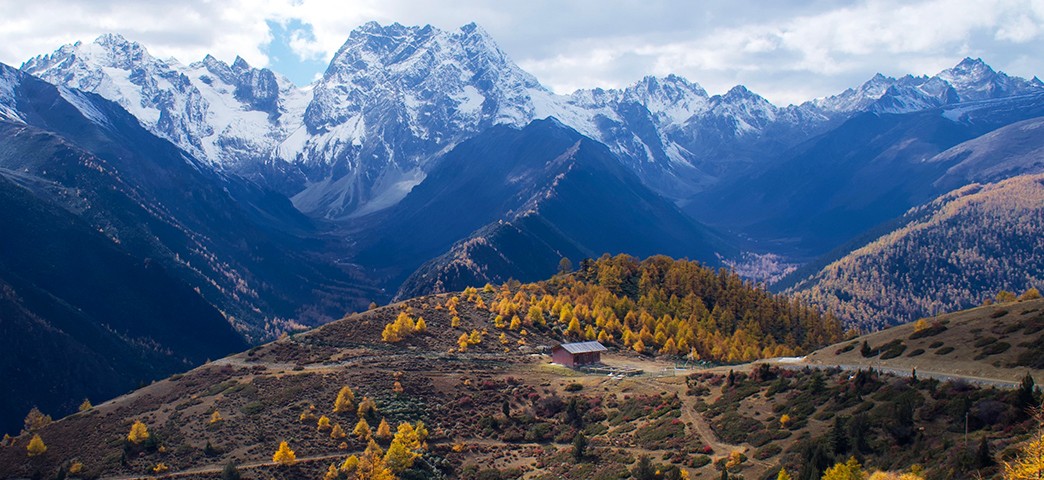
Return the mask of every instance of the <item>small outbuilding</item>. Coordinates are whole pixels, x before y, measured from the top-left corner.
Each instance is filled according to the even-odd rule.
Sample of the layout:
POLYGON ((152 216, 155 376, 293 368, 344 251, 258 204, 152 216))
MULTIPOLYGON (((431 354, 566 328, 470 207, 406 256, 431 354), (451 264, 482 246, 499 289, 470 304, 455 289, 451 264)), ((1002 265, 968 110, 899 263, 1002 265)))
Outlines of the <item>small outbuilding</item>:
POLYGON ((596 341, 588 341, 590 342, 567 343, 554 346, 551 352, 552 358, 552 362, 571 367, 594 364, 601 361, 601 352, 608 351, 606 347, 596 341))

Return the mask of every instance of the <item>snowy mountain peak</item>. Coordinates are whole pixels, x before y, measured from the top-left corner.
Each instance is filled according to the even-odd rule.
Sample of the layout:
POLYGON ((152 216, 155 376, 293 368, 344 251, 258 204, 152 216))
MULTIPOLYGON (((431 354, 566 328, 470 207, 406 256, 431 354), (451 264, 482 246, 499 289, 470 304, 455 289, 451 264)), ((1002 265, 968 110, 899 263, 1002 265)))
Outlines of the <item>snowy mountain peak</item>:
POLYGON ((1011 77, 1002 72, 998 72, 980 59, 966 58, 953 68, 944 70, 934 77, 949 83, 957 92, 961 101, 969 101, 990 99, 1030 93, 1042 90, 1039 81, 1035 83, 1018 77, 1011 77))

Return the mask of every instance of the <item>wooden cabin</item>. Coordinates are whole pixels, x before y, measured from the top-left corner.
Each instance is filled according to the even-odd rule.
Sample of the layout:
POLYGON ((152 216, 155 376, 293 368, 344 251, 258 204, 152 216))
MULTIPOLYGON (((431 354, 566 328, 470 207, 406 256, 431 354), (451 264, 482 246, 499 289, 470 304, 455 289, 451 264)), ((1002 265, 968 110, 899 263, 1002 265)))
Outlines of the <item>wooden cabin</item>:
POLYGON ((606 347, 596 341, 560 344, 553 347, 551 352, 552 362, 566 366, 572 367, 600 363, 601 359, 601 352, 608 351, 606 347))

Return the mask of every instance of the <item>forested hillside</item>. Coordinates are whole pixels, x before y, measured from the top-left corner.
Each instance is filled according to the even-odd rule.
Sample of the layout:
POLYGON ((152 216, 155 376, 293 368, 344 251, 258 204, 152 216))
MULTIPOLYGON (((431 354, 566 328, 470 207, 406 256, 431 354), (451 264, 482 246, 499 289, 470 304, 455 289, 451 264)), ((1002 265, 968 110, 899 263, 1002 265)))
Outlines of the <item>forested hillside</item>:
POLYGON ((819 273, 800 282, 792 289, 798 296, 833 312, 846 324, 872 329, 907 322, 936 313, 954 311, 977 305, 1001 291, 1023 292, 1044 283, 1044 174, 1021 176, 993 184, 974 184, 958 189, 906 214, 902 226, 828 266, 819 273))
MULTIPOLYGON (((566 274, 568 265, 563 262, 563 272, 548 281, 512 287, 508 285, 501 287, 489 307, 495 323, 511 329, 525 328, 552 329, 561 338, 569 340, 595 340, 644 353, 667 355, 691 355, 696 358, 730 362, 750 361, 757 358, 798 354, 841 338, 842 330, 838 321, 803 302, 770 293, 725 270, 716 270, 702 266, 697 262, 657 256, 641 261, 626 255, 604 256, 598 259, 582 261, 576 272, 566 274)), ((465 298, 477 298, 474 289, 465 290, 465 298)))

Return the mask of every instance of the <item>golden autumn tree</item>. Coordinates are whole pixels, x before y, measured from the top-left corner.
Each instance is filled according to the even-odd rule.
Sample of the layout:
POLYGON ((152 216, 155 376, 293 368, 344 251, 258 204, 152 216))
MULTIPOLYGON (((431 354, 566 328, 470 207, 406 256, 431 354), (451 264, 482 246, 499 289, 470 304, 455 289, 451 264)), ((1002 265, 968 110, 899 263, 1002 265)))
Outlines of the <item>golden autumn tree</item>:
POLYGON ((41 455, 46 452, 47 448, 39 434, 34 434, 27 446, 27 450, 28 456, 32 457, 36 456, 41 455))
POLYGON ((296 463, 296 454, 289 446, 287 441, 282 441, 273 456, 272 461, 281 465, 290 465, 296 463))
POLYGON ((1022 446, 1014 459, 1010 462, 1004 462, 1004 480, 1037 480, 1044 479, 1044 406, 1037 408, 1034 412, 1034 417, 1039 425, 1027 443, 1022 446))
POLYGON ((331 428, 331 424, 330 420, 327 416, 323 415, 319 419, 317 423, 317 431, 323 431, 331 428))
POLYGON ((338 439, 345 438, 347 435, 339 423, 334 425, 331 431, 330 437, 333 439, 338 439))
POLYGON ((211 415, 208 421, 208 424, 215 424, 222 421, 223 419, 218 410, 215 410, 211 415))
POLYGON ((419 455, 415 453, 397 439, 393 439, 384 457, 384 460, 388 468, 394 473, 400 473, 411 467, 416 459, 419 455))
POLYGON ((370 438, 372 434, 371 429, 368 423, 364 417, 360 416, 359 420, 353 430, 353 434, 357 436, 361 440, 365 440, 370 438))
POLYGON ((384 417, 382 419, 376 431, 375 435, 377 439, 383 440, 387 440, 393 436, 390 430, 390 426, 384 417))
POLYGON ((367 447, 359 460, 355 473, 356 479, 363 480, 395 480, 395 476, 387 466, 383 458, 384 452, 371 438, 367 447))
POLYGON ((865 474, 860 463, 853 457, 849 458, 847 462, 842 463, 840 462, 827 469, 821 480, 864 480, 865 474))
POLYGON ((351 474, 355 473, 359 465, 360 460, 357 456, 353 454, 346 458, 344 462, 340 465, 340 471, 346 474, 351 474))
POLYGON ((427 326, 425 321, 423 317, 419 317, 414 327, 414 333, 423 333, 427 331, 427 326))
POLYGON ((84 412, 91 409, 93 406, 89 400, 85 398, 78 408, 79 413, 80 412, 84 412))
POLYGON ((135 444, 139 444, 149 439, 150 435, 145 424, 139 420, 135 420, 127 436, 127 440, 135 444))
POLYGON ((777 476, 777 480, 792 480, 792 478, 786 470, 785 468, 782 468, 779 472, 777 476))
POLYGON ((335 464, 330 464, 322 480, 335 480, 339 477, 341 472, 335 464))
POLYGON ((336 413, 352 412, 355 408, 355 395, 351 388, 347 386, 343 386, 340 390, 335 400, 333 412, 336 413))

